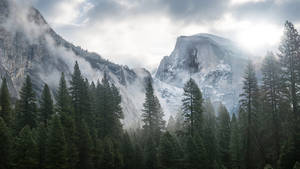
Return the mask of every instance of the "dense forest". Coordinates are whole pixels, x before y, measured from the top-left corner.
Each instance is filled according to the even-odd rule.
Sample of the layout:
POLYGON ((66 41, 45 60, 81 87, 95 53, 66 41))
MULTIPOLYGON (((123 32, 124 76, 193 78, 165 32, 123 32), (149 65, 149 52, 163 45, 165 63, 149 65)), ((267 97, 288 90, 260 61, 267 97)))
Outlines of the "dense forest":
POLYGON ((90 82, 82 76, 77 61, 75 65, 71 80, 67 82, 63 72, 54 97, 46 83, 41 96, 36 96, 30 77, 27 77, 19 94, 19 99, 15 101, 11 100, 5 78, 2 82, 0 97, 0 169, 164 169, 300 169, 300 42, 300 36, 292 23, 286 22, 284 32, 278 54, 268 53, 264 60, 260 71, 262 75, 261 84, 257 81, 255 66, 250 62, 245 69, 242 94, 240 96, 240 107, 238 112, 229 113, 224 105, 220 105, 216 111, 209 99, 203 99, 201 91, 193 79, 186 82, 182 99, 182 109, 175 118, 171 116, 167 124, 164 120, 164 114, 153 87, 151 78, 145 78, 145 99, 141 118, 143 122, 141 128, 126 130, 122 128, 122 120, 123 116, 119 91, 109 80, 109 76, 105 73, 102 80, 96 83, 90 82))

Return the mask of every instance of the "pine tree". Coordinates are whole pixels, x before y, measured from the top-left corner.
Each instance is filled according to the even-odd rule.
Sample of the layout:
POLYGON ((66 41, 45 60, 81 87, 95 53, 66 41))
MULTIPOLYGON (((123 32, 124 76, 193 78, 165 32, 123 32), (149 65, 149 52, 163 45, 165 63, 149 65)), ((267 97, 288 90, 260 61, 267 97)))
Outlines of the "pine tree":
POLYGON ((33 90, 31 80, 29 76, 27 76, 23 85, 20 92, 20 99, 18 103, 18 110, 17 114, 18 124, 18 128, 21 129, 25 126, 27 125, 31 128, 35 127, 36 125, 37 112, 36 99, 35 94, 33 90))
POLYGON ((56 114, 52 119, 49 131, 49 137, 47 147, 47 168, 52 169, 63 169, 67 167, 66 154, 66 145, 64 133, 59 117, 56 114))
POLYGON ((185 84, 184 89, 184 98, 182 99, 183 105, 183 114, 188 127, 188 131, 191 136, 195 135, 195 132, 201 132, 202 124, 202 105, 203 101, 201 92, 197 85, 195 81, 192 78, 185 84))
POLYGON ((176 166, 176 161, 178 160, 177 149, 176 151, 177 145, 175 144, 175 140, 172 135, 168 132, 164 133, 161 139, 158 152, 159 162, 159 166, 164 169, 175 168, 176 166))
POLYGON ((187 168, 192 169, 208 168, 207 163, 207 156, 202 139, 199 135, 195 135, 194 137, 188 136, 186 146, 186 158, 185 156, 187 168))
POLYGON ((164 114, 163 113, 161 106, 158 99, 154 94, 154 90, 152 84, 151 78, 147 78, 146 81, 146 88, 145 101, 143 105, 143 110, 142 119, 144 123, 143 128, 147 137, 154 137, 151 139, 154 139, 156 145, 159 143, 160 135, 165 126, 165 122, 163 119, 164 114))
POLYGON ((273 157, 272 162, 274 168, 277 168, 277 162, 279 158, 280 154, 280 144, 281 140, 280 135, 281 130, 280 115, 280 110, 282 106, 283 100, 281 96, 281 90, 280 69, 278 62, 273 54, 274 53, 268 53, 264 60, 262 69, 263 79, 262 77, 263 85, 262 83, 263 107, 263 111, 261 121, 261 129, 264 134, 262 134, 263 140, 264 140, 264 144, 268 144, 267 150, 268 156, 273 157))
POLYGON ((37 134, 36 141, 38 149, 38 168, 41 169, 46 169, 47 166, 46 161, 46 155, 47 139, 48 139, 47 134, 47 128, 46 128, 44 123, 40 123, 37 128, 37 134))
POLYGON ((1 91, 0 104, 1 108, 0 113, 0 118, 1 116, 9 127, 12 121, 12 110, 10 102, 10 96, 9 91, 7 85, 6 78, 3 78, 2 80, 1 91))
POLYGON ((289 134, 293 141, 295 146, 294 159, 293 163, 296 161, 300 161, 300 136, 299 132, 300 126, 300 116, 299 99, 300 87, 299 89, 300 81, 300 42, 299 33, 291 22, 286 21, 284 30, 284 34, 281 43, 279 47, 279 55, 281 66, 282 73, 281 75, 282 79, 281 80, 284 84, 283 88, 287 88, 286 93, 282 93, 283 96, 288 96, 292 110, 290 117, 288 119, 292 129, 291 134, 289 134))
POLYGON ((76 168, 76 165, 78 161, 78 154, 79 156, 78 150, 76 144, 76 142, 78 138, 76 135, 75 120, 67 113, 62 112, 60 118, 61 116, 61 124, 63 125, 65 138, 66 144, 66 151, 67 169, 72 169, 76 168))
POLYGON ((255 165, 258 165, 258 161, 254 161, 254 152, 256 152, 256 147, 257 149, 256 142, 256 133, 253 133, 256 131, 255 126, 256 121, 254 120, 259 110, 259 106, 258 108, 259 102, 259 91, 257 83, 257 81, 254 68, 251 62, 249 62, 246 69, 244 78, 243 87, 243 92, 240 96, 240 100, 241 108, 246 114, 245 129, 244 133, 245 143, 244 148, 245 154, 245 158, 244 160, 246 169, 251 169, 255 168, 255 165))
POLYGON ((145 152, 145 168, 148 169, 154 169, 158 168, 158 161, 157 152, 156 143, 152 136, 150 138, 149 135, 146 141, 145 150, 144 154, 145 152))
POLYGON ((122 146, 122 153, 124 156, 123 161, 124 159, 124 165, 123 169, 132 169, 134 167, 134 163, 136 162, 134 158, 134 148, 131 141, 129 136, 127 132, 126 131, 123 137, 122 146))
POLYGON ((11 159, 10 161, 11 155, 11 139, 8 127, 6 125, 5 121, 0 116, 0 158, 0 169, 7 169, 11 167, 11 163, 10 165, 11 159))
POLYGON ((240 142, 239 127, 237 119, 235 114, 232 115, 232 116, 230 132, 231 136, 230 137, 230 167, 228 168, 236 169, 240 168, 240 160, 241 162, 240 153, 240 142))
POLYGON ((42 93, 40 103, 40 115, 39 120, 40 120, 47 126, 48 126, 48 122, 53 114, 54 114, 54 109, 52 97, 50 91, 50 90, 47 84, 45 84, 42 93))
POLYGON ((206 161, 208 169, 209 168, 216 168, 217 166, 218 154, 217 150, 218 146, 217 141, 216 135, 217 137, 217 128, 216 117, 215 113, 214 108, 210 100, 209 99, 205 101, 203 105, 204 112, 203 113, 203 126, 202 124, 203 130, 202 128, 203 133, 200 133, 199 136, 202 137, 202 141, 205 149, 207 153, 206 154, 207 158, 206 156, 207 161, 206 161))
POLYGON ((71 87, 70 88, 70 92, 73 106, 76 119, 77 120, 81 119, 83 116, 82 103, 83 102, 82 99, 86 99, 87 98, 83 98, 83 93, 82 89, 84 85, 84 81, 79 68, 78 62, 76 61, 74 68, 74 72, 73 72, 71 81, 70 82, 71 87))
POLYGON ((96 123, 96 127, 98 130, 98 135, 102 138, 109 137, 118 138, 122 136, 122 125, 120 121, 123 117, 123 112, 121 106, 121 98, 120 94, 118 90, 114 85, 109 83, 109 79, 107 74, 105 72, 102 80, 102 84, 101 85, 98 81, 96 92, 97 90, 96 101, 97 104, 95 114, 96 123))
POLYGON ((17 138, 15 147, 14 152, 15 152, 14 159, 14 163, 16 168, 21 169, 38 169, 38 150, 36 142, 33 137, 32 132, 29 126, 27 124, 20 132, 18 138, 17 138))
POLYGON ((223 105, 222 104, 219 108, 218 125, 218 144, 220 159, 221 164, 223 164, 226 168, 230 168, 230 127, 230 116, 225 106, 223 105))
POLYGON ((92 145, 91 139, 88 128, 84 120, 81 120, 76 122, 76 134, 77 140, 78 157, 78 161, 76 167, 76 168, 81 169, 91 168, 93 166, 92 163, 92 157, 91 153, 92 145))
POLYGON ((71 97, 70 97, 64 73, 62 71, 60 80, 59 85, 59 86, 56 99, 57 103, 56 102, 56 107, 58 111, 58 112, 62 113, 63 112, 70 114, 72 112, 71 103, 71 97))

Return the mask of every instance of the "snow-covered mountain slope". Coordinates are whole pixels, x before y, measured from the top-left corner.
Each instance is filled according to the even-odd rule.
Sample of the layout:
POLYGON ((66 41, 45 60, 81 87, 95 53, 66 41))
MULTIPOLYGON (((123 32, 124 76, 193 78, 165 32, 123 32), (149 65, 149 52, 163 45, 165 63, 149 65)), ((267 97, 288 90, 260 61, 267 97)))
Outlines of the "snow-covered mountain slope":
MULTIPOLYGON (((120 90, 122 97, 122 104, 125 115, 124 123, 126 127, 136 125, 139 120, 142 104, 137 101, 137 98, 144 97, 144 78, 152 75, 144 69, 133 70, 125 66, 115 64, 103 58, 98 54, 89 52, 66 41, 52 30, 38 10, 18 4, 13 0, 0 0, 0 77, 5 76, 8 80, 10 91, 12 95, 16 97, 26 75, 30 75, 34 84, 34 89, 39 96, 44 83, 48 83, 55 95, 55 90, 58 85, 59 78, 61 72, 64 72, 69 80, 75 61, 77 60, 84 76, 91 81, 101 80, 104 71, 108 73, 111 82, 115 84, 120 90)), ((138 100, 145 100, 143 98, 138 100)))
POLYGON ((248 56, 237 48, 238 47, 231 41, 214 35, 206 34, 199 34, 192 36, 180 36, 177 40, 175 48, 170 56, 166 56, 162 59, 155 75, 155 86, 159 93, 162 102, 171 104, 162 104, 164 107, 168 115, 173 115, 178 112, 180 108, 184 83, 191 77, 197 82, 205 98, 210 98, 211 102, 219 103, 221 102, 226 105, 230 112, 236 111, 238 104, 238 100, 241 89, 241 82, 244 69, 248 56))

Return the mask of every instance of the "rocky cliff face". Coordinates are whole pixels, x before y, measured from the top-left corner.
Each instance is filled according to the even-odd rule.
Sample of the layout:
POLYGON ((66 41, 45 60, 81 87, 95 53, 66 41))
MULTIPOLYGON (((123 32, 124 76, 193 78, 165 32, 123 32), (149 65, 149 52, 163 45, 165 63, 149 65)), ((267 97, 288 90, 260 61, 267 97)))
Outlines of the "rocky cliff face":
POLYGON ((182 36, 177 39, 176 45, 174 50, 170 56, 165 56, 162 60, 155 75, 156 81, 156 87, 160 93, 161 99, 164 103, 166 109, 170 111, 169 114, 173 114, 179 111, 181 102, 182 90, 185 82, 191 77, 197 82, 205 98, 209 98, 213 102, 218 103, 223 102, 231 112, 237 109, 238 98, 241 90, 241 83, 244 67, 247 61, 247 55, 240 51, 232 41, 214 35, 206 34, 198 34, 193 36, 182 36))
POLYGON ((145 69, 133 70, 125 66, 115 64, 103 58, 98 54, 89 52, 66 41, 52 30, 39 12, 39 11, 31 7, 25 7, 12 1, 0 0, 0 77, 5 76, 8 80, 10 91, 14 97, 18 97, 18 93, 25 77, 28 73, 32 78, 37 95, 40 95, 44 83, 48 83, 54 95, 61 72, 65 72, 69 79, 75 62, 79 62, 83 75, 91 81, 101 80, 104 71, 108 73, 111 82, 116 84, 120 91, 123 99, 122 101, 125 118, 124 122, 126 126, 137 125, 131 122, 139 120, 142 104, 135 100, 138 97, 144 97, 143 81, 145 76, 151 76, 145 69))

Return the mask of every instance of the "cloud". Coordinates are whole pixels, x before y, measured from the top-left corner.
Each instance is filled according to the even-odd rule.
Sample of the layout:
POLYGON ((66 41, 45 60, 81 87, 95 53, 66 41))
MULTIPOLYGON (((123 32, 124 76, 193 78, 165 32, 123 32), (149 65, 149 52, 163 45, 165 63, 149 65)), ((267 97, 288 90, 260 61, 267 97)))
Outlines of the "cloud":
MULTIPOLYGON (((259 42, 261 38, 275 37, 277 42, 280 35, 280 31, 285 20, 290 20, 296 24, 300 24, 300 11, 300 1, 298 0, 50 0, 32 0, 34 5, 41 11, 54 29, 66 39, 91 51, 95 51, 112 61, 120 64, 124 64, 134 67, 145 67, 150 69, 155 68, 163 56, 170 54, 175 44, 176 38, 181 35, 190 35, 205 32, 220 35, 238 42, 247 44, 247 34, 257 35, 267 31, 267 28, 271 30, 267 37, 263 37, 251 36, 254 43, 257 37, 259 42), (258 25, 251 29, 252 25, 258 25), (258 29, 264 29, 259 32, 258 29)), ((260 44, 260 49, 255 50, 257 55, 264 55, 267 50, 273 50, 277 44, 269 43, 275 38, 270 38, 260 44)))

